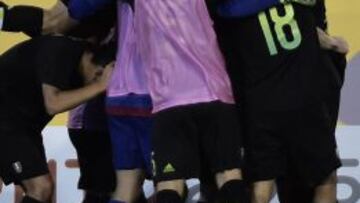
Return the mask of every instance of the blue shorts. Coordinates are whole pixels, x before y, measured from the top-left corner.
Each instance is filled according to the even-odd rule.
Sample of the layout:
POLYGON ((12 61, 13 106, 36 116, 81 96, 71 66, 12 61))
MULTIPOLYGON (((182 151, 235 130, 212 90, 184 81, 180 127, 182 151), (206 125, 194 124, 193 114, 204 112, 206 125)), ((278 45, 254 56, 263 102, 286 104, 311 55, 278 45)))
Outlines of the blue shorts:
POLYGON ((108 97, 106 103, 109 127, 113 151, 114 166, 116 170, 121 170, 144 169, 149 176, 151 173, 151 153, 152 151, 150 134, 152 129, 153 120, 151 116, 151 101, 149 95, 129 95, 131 96, 113 97, 108 97), (149 109, 149 114, 144 113, 149 109), (133 115, 131 110, 135 110, 133 115))

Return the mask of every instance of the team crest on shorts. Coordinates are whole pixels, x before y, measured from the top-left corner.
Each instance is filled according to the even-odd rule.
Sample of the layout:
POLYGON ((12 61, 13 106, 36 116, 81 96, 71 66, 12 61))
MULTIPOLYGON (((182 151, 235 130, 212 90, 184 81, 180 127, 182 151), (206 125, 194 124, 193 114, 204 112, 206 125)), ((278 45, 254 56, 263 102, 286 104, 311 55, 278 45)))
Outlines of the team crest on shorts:
POLYGON ((15 172, 19 174, 23 172, 23 168, 21 162, 18 161, 18 162, 13 163, 13 168, 15 172))

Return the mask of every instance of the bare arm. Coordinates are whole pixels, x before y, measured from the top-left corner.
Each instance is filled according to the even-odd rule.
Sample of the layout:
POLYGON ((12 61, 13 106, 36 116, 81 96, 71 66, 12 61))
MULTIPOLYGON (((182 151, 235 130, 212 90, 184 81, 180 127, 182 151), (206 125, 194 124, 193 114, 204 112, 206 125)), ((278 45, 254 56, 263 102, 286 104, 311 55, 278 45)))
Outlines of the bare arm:
POLYGON ((78 24, 78 22, 70 17, 69 13, 67 8, 62 1, 58 0, 55 5, 51 8, 47 10, 44 10, 43 21, 42 32, 43 34, 54 33, 64 33, 70 29, 78 24))

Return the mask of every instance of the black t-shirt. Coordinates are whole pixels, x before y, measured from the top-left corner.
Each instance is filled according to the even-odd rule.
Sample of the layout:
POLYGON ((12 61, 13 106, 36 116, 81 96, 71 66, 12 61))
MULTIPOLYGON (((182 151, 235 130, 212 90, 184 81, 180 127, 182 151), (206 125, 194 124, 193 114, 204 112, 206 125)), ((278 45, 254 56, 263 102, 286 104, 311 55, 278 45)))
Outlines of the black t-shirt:
POLYGON ((275 110, 282 110, 298 108, 304 105, 318 101, 325 96, 333 81, 329 68, 324 65, 322 59, 322 54, 316 30, 316 24, 312 8, 297 4, 289 5, 282 5, 272 8, 261 14, 244 18, 235 18, 227 19, 216 16, 214 19, 219 41, 227 63, 228 71, 234 87, 234 90, 239 102, 245 102, 248 107, 256 109, 275 110))
POLYGON ((26 41, 12 48, 0 56, 0 71, 1 75, 0 86, 0 130, 14 131, 15 130, 24 130, 39 133, 52 118, 46 111, 42 91, 42 84, 48 84, 56 87, 62 90, 68 90, 78 88, 82 86, 82 79, 78 70, 80 60, 85 48, 85 43, 64 37, 58 36, 43 36, 26 41))

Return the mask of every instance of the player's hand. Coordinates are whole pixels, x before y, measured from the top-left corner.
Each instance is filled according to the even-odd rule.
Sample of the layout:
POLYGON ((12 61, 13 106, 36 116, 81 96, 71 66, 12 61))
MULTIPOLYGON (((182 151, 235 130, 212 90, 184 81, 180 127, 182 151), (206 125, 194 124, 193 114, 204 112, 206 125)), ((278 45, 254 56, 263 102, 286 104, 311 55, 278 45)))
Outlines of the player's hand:
POLYGON ((341 37, 332 37, 333 39, 333 50, 337 52, 342 54, 346 54, 349 53, 350 50, 348 42, 343 38, 341 37))
POLYGON ((332 50, 342 54, 347 54, 349 51, 349 46, 347 42, 343 38, 339 37, 333 37, 327 34, 326 32, 319 28, 317 28, 317 31, 321 47, 324 49, 328 50, 332 50))
POLYGON ((112 62, 107 65, 106 66, 103 71, 98 81, 97 81, 101 88, 101 89, 106 90, 107 87, 112 75, 113 69, 114 71, 115 62, 112 62))
POLYGON ((329 36, 326 32, 319 28, 317 28, 317 31, 321 47, 324 49, 328 50, 332 50, 334 45, 334 41, 333 41, 332 37, 329 36))

